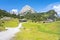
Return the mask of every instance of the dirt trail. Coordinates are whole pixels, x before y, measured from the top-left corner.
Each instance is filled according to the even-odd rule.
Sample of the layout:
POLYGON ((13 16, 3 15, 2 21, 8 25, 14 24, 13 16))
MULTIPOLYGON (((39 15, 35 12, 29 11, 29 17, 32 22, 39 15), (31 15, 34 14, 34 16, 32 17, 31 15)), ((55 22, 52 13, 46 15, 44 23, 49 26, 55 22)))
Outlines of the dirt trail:
POLYGON ((18 26, 18 27, 14 28, 7 28, 8 30, 0 32, 0 40, 9 40, 13 37, 14 37, 15 34, 20 31, 20 29, 18 29, 22 27, 22 23, 21 22, 18 26))

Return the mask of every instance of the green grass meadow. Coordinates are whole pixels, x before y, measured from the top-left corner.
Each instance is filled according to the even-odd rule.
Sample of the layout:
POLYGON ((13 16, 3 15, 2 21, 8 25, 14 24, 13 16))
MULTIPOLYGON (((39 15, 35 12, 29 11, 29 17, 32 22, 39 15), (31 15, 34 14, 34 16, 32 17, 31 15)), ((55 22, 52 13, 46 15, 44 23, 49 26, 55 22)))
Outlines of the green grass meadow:
POLYGON ((17 27, 19 23, 18 20, 19 19, 12 19, 8 21, 4 21, 6 22, 3 24, 3 26, 8 27, 17 27))
POLYGON ((14 19, 14 18, 10 20, 0 20, 0 31, 5 30, 6 27, 11 27, 12 28, 17 27, 19 23, 18 19, 14 19))
POLYGON ((58 20, 57 22, 45 23, 39 23, 29 22, 23 23, 23 28, 21 28, 21 32, 18 32, 14 38, 12 39, 17 40, 60 40, 59 37, 60 39, 60 22, 58 20))

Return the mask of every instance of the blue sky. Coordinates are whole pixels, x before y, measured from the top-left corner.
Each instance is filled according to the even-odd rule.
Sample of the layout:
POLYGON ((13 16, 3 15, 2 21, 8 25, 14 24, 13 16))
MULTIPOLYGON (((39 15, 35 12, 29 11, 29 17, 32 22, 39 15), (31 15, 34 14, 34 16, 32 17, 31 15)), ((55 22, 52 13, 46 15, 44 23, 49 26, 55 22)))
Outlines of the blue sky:
POLYGON ((3 9, 9 11, 13 9, 18 9, 20 11, 21 10, 23 6, 28 5, 30 6, 37 11, 41 11, 45 9, 50 5, 54 4, 55 6, 55 3, 60 3, 60 0, 0 0, 0 9, 3 9))

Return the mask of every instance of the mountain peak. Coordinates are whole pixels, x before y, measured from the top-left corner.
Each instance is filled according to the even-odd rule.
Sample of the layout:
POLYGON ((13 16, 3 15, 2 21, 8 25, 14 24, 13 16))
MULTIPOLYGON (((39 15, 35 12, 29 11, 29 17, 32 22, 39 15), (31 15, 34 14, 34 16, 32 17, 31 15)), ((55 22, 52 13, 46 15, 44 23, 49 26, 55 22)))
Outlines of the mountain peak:
POLYGON ((34 8, 32 8, 28 5, 26 5, 21 9, 20 13, 25 13, 29 11, 31 11, 31 13, 35 13, 36 12, 32 9, 34 8))

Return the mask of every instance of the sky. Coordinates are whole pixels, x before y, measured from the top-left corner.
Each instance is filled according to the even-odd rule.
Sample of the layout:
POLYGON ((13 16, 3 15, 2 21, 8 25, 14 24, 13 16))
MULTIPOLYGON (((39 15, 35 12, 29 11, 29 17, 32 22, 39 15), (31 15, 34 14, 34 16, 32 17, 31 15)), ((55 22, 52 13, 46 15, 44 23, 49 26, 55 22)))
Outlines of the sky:
POLYGON ((33 9, 36 10, 37 12, 47 11, 51 9, 54 9, 55 11, 60 12, 58 9, 60 8, 60 0, 0 0, 0 9, 6 10, 6 11, 10 11, 10 10, 15 9, 16 11, 18 10, 19 11, 22 9, 22 7, 24 7, 25 5, 28 5, 31 6, 33 9), (57 6, 58 5, 58 6, 57 6), (57 9, 57 10, 56 10, 57 9), (58 10, 58 11, 57 10, 58 10))

